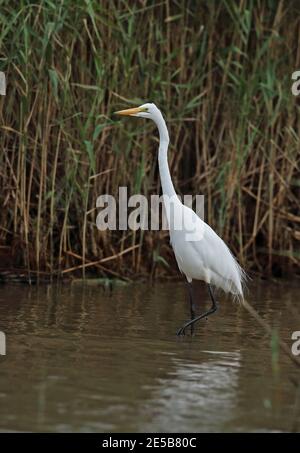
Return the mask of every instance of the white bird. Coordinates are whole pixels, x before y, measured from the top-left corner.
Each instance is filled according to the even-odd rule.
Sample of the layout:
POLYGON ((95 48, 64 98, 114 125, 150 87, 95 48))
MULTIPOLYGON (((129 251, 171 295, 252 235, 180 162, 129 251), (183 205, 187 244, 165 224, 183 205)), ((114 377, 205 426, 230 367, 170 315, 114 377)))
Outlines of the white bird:
POLYGON ((199 218, 197 214, 190 208, 181 203, 175 191, 170 174, 167 155, 169 142, 169 136, 167 126, 160 110, 152 103, 147 103, 137 107, 114 112, 119 115, 147 118, 153 120, 159 130, 159 149, 158 156, 159 170, 166 211, 171 242, 179 269, 186 277, 188 284, 192 319, 186 323, 178 330, 177 335, 184 335, 187 327, 193 326, 195 322, 215 312, 218 307, 213 293, 212 286, 223 290, 243 300, 243 285, 246 275, 223 240, 219 237, 209 225, 199 218), (194 318, 192 280, 201 280, 206 282, 212 302, 211 309, 199 316, 194 318))

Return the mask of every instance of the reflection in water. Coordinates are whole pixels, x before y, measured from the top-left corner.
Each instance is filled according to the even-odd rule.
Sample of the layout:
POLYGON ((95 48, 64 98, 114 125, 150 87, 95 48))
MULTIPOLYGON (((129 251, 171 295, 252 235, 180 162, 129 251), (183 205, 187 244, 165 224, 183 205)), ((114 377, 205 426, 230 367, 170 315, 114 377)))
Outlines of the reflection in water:
MULTIPOLYGON (((295 381, 299 380, 298 371, 285 356, 272 350, 269 339, 242 308, 222 298, 219 313, 197 326, 196 335, 178 339, 175 335, 176 330, 186 319, 189 313, 184 284, 170 284, 152 286, 134 285, 114 290, 112 295, 98 287, 78 286, 47 286, 43 287, 3 286, 0 296, 0 329, 7 334, 7 356, 0 356, 0 429, 18 431, 102 431, 106 432, 129 431, 167 432, 224 431, 287 431, 298 428, 299 409, 295 404, 295 381)), ((291 344, 291 331, 300 330, 299 310, 293 302, 299 297, 299 289, 289 284, 275 283, 271 286, 259 285, 251 290, 252 301, 265 320, 272 324, 283 340, 291 344)), ((203 310, 205 302, 209 304, 206 291, 199 287, 199 310, 203 310)))
POLYGON ((150 420, 149 424, 145 424, 143 428, 147 430, 154 430, 158 432, 164 432, 169 430, 173 432, 188 431, 207 431, 215 427, 225 427, 227 422, 231 419, 236 399, 236 392, 238 381, 239 353, 215 353, 219 357, 200 364, 185 363, 181 360, 174 360, 175 370, 166 378, 160 380, 159 386, 152 397, 150 403, 145 405, 142 419, 147 418, 147 414, 156 411, 155 421, 150 420))

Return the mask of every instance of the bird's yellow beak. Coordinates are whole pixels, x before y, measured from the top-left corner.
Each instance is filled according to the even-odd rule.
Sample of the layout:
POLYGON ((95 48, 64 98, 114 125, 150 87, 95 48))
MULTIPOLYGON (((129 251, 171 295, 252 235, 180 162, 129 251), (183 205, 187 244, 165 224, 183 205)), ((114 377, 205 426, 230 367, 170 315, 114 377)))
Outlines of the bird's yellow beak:
POLYGON ((142 112, 145 110, 141 107, 134 107, 136 108, 132 108, 119 111, 113 113, 117 114, 115 115, 130 116, 136 114, 140 112, 142 112))

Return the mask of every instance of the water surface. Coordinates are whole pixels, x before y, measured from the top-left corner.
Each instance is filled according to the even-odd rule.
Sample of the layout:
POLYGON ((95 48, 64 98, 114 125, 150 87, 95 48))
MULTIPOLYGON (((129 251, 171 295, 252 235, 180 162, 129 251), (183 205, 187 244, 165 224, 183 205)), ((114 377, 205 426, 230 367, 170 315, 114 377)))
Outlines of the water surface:
MULTIPOLYGON (((300 380, 299 371, 276 346, 276 331, 290 346, 292 331, 300 330, 299 289, 297 284, 275 282, 271 284, 253 284, 248 298, 266 321, 274 326, 273 343, 252 317, 239 306, 221 296, 219 311, 207 320, 199 323, 194 336, 176 337, 175 332, 189 316, 185 285, 181 283, 169 283, 152 285, 138 284, 115 288, 112 293, 99 286, 74 285, 33 287, 2 285, 0 296, 0 329, 6 333, 7 355, 0 357, 0 429, 4 431, 105 432, 145 432, 298 431, 300 426, 296 384, 300 380)), ((209 307, 208 295, 204 288, 198 287, 199 312, 209 307)))

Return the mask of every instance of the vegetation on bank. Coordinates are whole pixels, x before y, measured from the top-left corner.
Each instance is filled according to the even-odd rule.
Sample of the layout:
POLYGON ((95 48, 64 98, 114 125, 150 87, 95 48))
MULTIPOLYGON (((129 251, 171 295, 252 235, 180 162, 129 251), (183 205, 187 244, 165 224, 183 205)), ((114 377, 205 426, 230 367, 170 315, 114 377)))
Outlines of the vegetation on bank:
POLYGON ((299 35, 300 11, 297 1, 268 0, 174 1, 118 0, 15 2, 1 1, 0 20, 0 70, 5 71, 8 80, 7 95, 0 98, 0 195, 2 208, 0 214, 0 267, 25 269, 41 275, 71 275, 86 272, 117 277, 155 276, 176 273, 176 268, 168 265, 173 259, 166 231, 98 231, 95 225, 97 213, 96 200, 99 195, 107 193, 117 196, 119 186, 128 186, 128 194, 141 193, 149 196, 160 192, 157 162, 157 135, 154 125, 140 120, 119 122, 111 116, 114 110, 149 101, 155 102, 165 114, 170 131, 169 164, 176 189, 182 194, 205 194, 206 219, 230 246, 244 267, 262 274, 282 275, 299 270, 300 258, 299 168, 300 160, 299 100, 291 93, 291 74, 300 67, 299 35))

